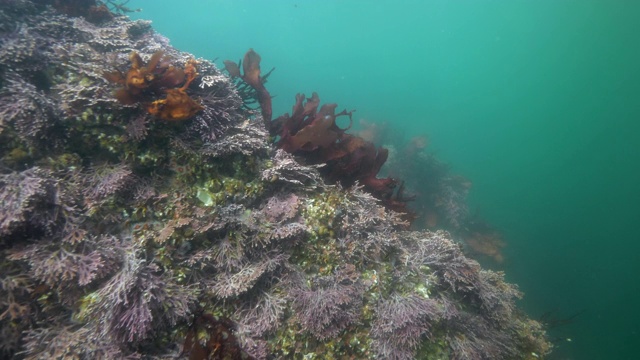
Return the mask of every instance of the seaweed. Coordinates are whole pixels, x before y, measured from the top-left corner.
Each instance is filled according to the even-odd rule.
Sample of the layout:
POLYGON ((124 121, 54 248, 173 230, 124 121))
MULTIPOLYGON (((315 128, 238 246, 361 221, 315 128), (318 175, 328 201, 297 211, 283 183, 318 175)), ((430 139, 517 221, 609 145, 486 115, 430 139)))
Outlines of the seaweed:
POLYGON ((190 118, 203 109, 203 106, 194 100, 185 92, 197 75, 196 68, 197 62, 192 59, 187 62, 183 70, 167 64, 169 60, 163 59, 164 51, 155 52, 146 65, 138 53, 134 51, 130 55, 131 66, 125 75, 119 71, 105 72, 104 77, 109 81, 123 86, 113 94, 122 104, 129 105, 140 103, 148 103, 145 107, 148 113, 164 120, 180 121, 190 118), (166 98, 154 100, 160 91, 166 92, 166 98), (182 83, 182 87, 176 87, 182 83))
MULTIPOLYGON (((232 78, 240 78, 255 91, 253 93, 244 91, 249 95, 244 98, 255 98, 259 103, 264 124, 267 129, 269 129, 272 116, 272 105, 271 96, 264 85, 267 78, 274 69, 270 71, 262 77, 260 68, 261 56, 250 48, 244 56, 243 60, 238 63, 228 60, 224 61, 225 68, 232 78), (239 72, 242 65, 243 73, 239 72)), ((239 87, 239 91, 243 91, 243 87, 239 87)))
POLYGON ((383 202, 387 208, 405 214, 405 219, 410 220, 414 218, 413 213, 406 207, 406 203, 411 200, 412 196, 405 196, 403 183, 391 177, 379 178, 378 175, 388 156, 388 150, 381 147, 376 147, 373 143, 358 136, 347 133, 352 124, 352 111, 343 110, 336 114, 337 104, 323 104, 318 111, 320 100, 316 92, 308 99, 302 94, 296 95, 296 102, 292 110, 292 115, 285 114, 274 120, 271 125, 271 134, 280 136, 275 145, 291 154, 303 156, 311 164, 325 164, 321 171, 330 182, 340 183, 347 188, 358 183, 362 184, 366 190, 383 202), (344 128, 337 126, 336 119, 341 116, 347 116, 350 124, 344 128))

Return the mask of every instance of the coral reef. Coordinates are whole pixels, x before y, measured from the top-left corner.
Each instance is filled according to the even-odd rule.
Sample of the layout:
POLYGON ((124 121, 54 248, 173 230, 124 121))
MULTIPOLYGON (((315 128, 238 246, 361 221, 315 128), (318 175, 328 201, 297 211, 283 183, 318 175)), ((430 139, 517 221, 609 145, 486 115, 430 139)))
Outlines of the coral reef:
MULTIPOLYGON (((406 359, 417 358, 452 359, 541 358, 551 351, 542 327, 517 309, 515 301, 522 296, 516 286, 504 282, 502 273, 483 270, 476 261, 469 259, 446 231, 407 231, 407 221, 389 205, 407 199, 390 187, 394 180, 376 177, 388 153, 336 126, 335 105, 320 106, 317 95, 306 101, 300 95, 292 116, 271 123, 269 111, 258 114, 243 106, 241 90, 210 61, 193 58, 175 50, 144 21, 131 21, 115 12, 98 20, 88 21, 90 6, 116 4, 87 1, 52 1, 53 7, 27 0, 5 1, 0 9, 2 47, 0 51, 0 202, 0 357, 23 359, 77 358, 302 359, 406 359), (182 121, 155 121, 147 106, 154 102, 172 109, 174 100, 157 98, 168 89, 198 100, 199 112, 164 116, 182 121), (112 68, 129 70, 111 77, 123 87, 114 94, 114 84, 102 76, 112 68), (279 126, 280 144, 271 143, 274 126, 279 126), (296 159, 301 153, 312 154, 304 164, 296 159), (75 10, 64 5, 85 4, 75 10)), ((266 76, 260 76, 257 53, 244 59, 244 81, 259 92, 266 76)), ((260 105, 267 101, 266 95, 258 95, 260 105)))

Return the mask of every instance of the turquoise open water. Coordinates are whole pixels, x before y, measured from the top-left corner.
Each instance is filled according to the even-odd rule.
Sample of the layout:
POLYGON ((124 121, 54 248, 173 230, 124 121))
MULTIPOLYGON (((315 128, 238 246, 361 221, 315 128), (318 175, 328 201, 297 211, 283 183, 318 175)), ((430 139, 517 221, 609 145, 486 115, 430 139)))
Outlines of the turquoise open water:
POLYGON ((639 359, 640 331, 640 1, 613 0, 466 0, 447 1, 333 0, 316 1, 266 0, 133 0, 127 5, 144 9, 134 17, 152 19, 155 29, 169 38, 173 46, 207 59, 239 60, 247 49, 253 48, 263 56, 262 69, 276 68, 267 85, 274 98, 274 115, 289 111, 296 93, 317 91, 324 102, 337 102, 342 107, 357 109, 356 119, 389 123, 407 134, 427 134, 432 152, 474 183, 469 200, 485 219, 503 232, 507 244, 505 268, 508 280, 518 283, 526 295, 521 304, 534 318, 552 310, 558 319, 585 310, 569 324, 551 330, 551 336, 559 338, 553 359, 639 359))

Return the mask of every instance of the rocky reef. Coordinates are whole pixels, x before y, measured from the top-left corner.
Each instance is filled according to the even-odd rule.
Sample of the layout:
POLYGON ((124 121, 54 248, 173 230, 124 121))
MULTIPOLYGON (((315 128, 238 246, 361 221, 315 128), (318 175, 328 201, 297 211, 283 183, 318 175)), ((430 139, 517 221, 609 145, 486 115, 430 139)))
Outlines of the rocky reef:
MULTIPOLYGON (((130 21, 116 2, 0 0, 0 357, 30 359, 170 359, 533 359, 542 358, 551 351, 542 326, 518 310, 515 302, 522 294, 498 272, 486 270, 467 256, 446 231, 409 231, 397 192, 380 192, 391 180, 376 178, 382 156, 365 142, 348 137, 352 150, 365 148, 372 154, 337 162, 340 151, 316 153, 315 161, 304 161, 296 151, 314 151, 298 139, 312 137, 313 128, 293 130, 292 119, 315 118, 299 97, 299 113, 278 121, 280 143, 274 141, 266 90, 255 73, 242 75, 258 85, 257 100, 263 111, 251 111, 239 83, 211 62, 176 50, 145 21, 130 21), (349 171, 349 182, 336 181, 337 171, 349 171), (367 163, 365 172, 352 172, 354 163, 367 163)), ((333 108, 318 113, 333 116, 333 108)))

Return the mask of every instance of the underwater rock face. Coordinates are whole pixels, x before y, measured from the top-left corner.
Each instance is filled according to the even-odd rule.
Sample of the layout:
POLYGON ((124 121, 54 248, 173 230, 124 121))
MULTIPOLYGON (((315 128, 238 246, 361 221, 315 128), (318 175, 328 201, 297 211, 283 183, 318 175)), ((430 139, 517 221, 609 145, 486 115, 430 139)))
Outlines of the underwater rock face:
MULTIPOLYGON (((179 52, 145 22, 116 15, 89 22, 79 13, 70 17, 38 2, 24 0, 0 2, 0 201, 0 355, 7 358, 46 359, 67 357, 96 359, 145 358, 234 359, 301 358, 406 359, 528 359, 544 357, 551 349, 541 325, 516 310, 517 287, 503 282, 503 274, 482 269, 477 262, 466 257, 446 231, 404 231, 404 221, 357 185, 348 188, 326 185, 318 166, 302 164, 284 150, 274 150, 261 117, 246 109, 233 82, 212 63, 198 58, 196 75, 187 82, 173 83, 203 108, 173 123, 149 113, 143 102, 121 103, 115 95, 119 86, 108 81, 103 74, 130 69, 130 53, 135 52, 145 63, 162 50, 166 67, 184 69, 193 56, 179 52)), ((162 98, 166 89, 161 86, 148 96, 162 98)))

